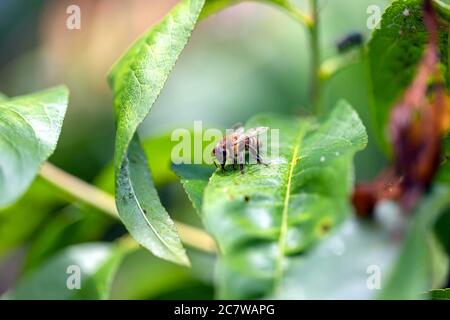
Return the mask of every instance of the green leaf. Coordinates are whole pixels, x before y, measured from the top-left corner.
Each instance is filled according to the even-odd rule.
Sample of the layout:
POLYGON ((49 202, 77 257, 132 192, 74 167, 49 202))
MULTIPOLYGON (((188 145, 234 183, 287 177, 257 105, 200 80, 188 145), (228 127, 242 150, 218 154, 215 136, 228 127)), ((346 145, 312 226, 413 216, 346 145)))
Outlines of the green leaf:
POLYGON ((125 157, 129 145, 139 125, 147 115, 158 96, 168 76, 189 38, 204 4, 204 0, 183 0, 158 24, 142 35, 116 64, 111 71, 108 79, 114 94, 114 104, 117 120, 117 130, 115 168, 120 168, 125 157))
MULTIPOLYGON (((365 129, 355 111, 345 102, 340 102, 327 121, 317 126, 312 120, 277 116, 256 116, 247 123, 246 127, 267 126, 273 129, 279 129, 279 158, 265 159, 272 162, 269 166, 253 165, 247 167, 244 175, 237 170, 221 173, 219 169, 213 175, 204 192, 202 216, 207 228, 217 241, 222 254, 219 264, 219 297, 224 298, 250 298, 266 296, 276 291, 284 278, 284 274, 292 259, 326 235, 331 228, 341 222, 349 214, 348 197, 353 184, 352 161, 354 154, 365 147, 367 140, 365 129)), ((268 149, 272 143, 269 138, 268 149)))
POLYGON ((450 300, 450 288, 446 288, 444 289, 438 289, 430 291, 431 299, 434 300, 450 300))
POLYGON ((139 143, 136 135, 129 147, 129 151, 121 170, 116 179, 116 204, 121 218, 130 233, 138 242, 157 256, 164 259, 185 265, 189 265, 189 261, 182 246, 177 233, 175 225, 162 205, 160 201, 156 190, 152 182, 145 155, 139 143))
POLYGON ((182 164, 177 165, 172 165, 172 168, 177 175, 179 176, 184 189, 197 212, 201 215, 202 208, 203 194, 205 189, 214 170, 213 166, 194 165, 182 164))
MULTIPOLYGON (((390 110, 411 82, 416 72, 417 66, 423 54, 425 46, 428 40, 428 35, 423 21, 422 0, 399 0, 393 2, 386 10, 382 17, 380 28, 375 30, 369 43, 369 65, 373 99, 371 109, 376 135, 385 150, 388 151, 385 134, 385 126, 388 120, 390 110)), ((448 27, 440 26, 440 50, 443 70, 447 69, 448 47, 448 27)))
POLYGON ((88 243, 69 247, 46 262, 36 271, 20 280, 17 286, 3 297, 7 299, 48 299, 52 300, 81 299, 105 299, 108 297, 112 279, 125 252, 121 249, 112 244, 102 243, 88 243), (80 273, 80 289, 69 289, 67 285, 68 279, 72 274, 73 277, 76 273, 67 268, 71 266, 79 267, 80 273))
POLYGON ((187 42, 196 23, 204 4, 204 0, 183 0, 158 24, 152 28, 142 36, 136 42, 114 66, 109 76, 109 82, 114 94, 114 104, 117 122, 116 143, 115 147, 116 201, 120 217, 132 236, 141 244, 159 257, 188 266, 189 262, 172 221, 160 202, 148 171, 146 158, 136 134, 136 130, 148 113, 156 100, 170 72, 187 42))
POLYGON ((68 102, 68 91, 66 87, 61 86, 36 93, 1 101, 0 106, 0 202, 0 208, 10 205, 25 192, 35 177, 40 166, 53 152, 57 143, 68 102))

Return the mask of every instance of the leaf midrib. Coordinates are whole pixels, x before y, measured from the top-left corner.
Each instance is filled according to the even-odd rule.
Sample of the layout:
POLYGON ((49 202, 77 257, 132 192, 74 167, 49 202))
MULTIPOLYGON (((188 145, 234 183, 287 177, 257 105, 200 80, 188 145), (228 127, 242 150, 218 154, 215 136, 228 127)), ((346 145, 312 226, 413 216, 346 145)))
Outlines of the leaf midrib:
POLYGON ((296 165, 301 143, 305 134, 307 130, 305 124, 303 124, 295 140, 295 145, 292 156, 289 166, 288 174, 286 178, 287 181, 286 186, 286 192, 284 198, 283 206, 282 219, 280 229, 280 235, 278 243, 279 253, 276 259, 275 264, 275 270, 274 285, 273 290, 276 290, 283 276, 283 261, 285 254, 285 249, 286 239, 288 224, 288 215, 293 173, 296 165))
POLYGON ((131 179, 128 179, 133 196, 138 207, 140 213, 143 217, 147 224, 156 236, 160 241, 173 255, 179 259, 183 260, 183 259, 182 255, 181 258, 178 253, 174 251, 171 247, 157 231, 152 224, 148 219, 138 199, 137 198, 132 181, 131 179))

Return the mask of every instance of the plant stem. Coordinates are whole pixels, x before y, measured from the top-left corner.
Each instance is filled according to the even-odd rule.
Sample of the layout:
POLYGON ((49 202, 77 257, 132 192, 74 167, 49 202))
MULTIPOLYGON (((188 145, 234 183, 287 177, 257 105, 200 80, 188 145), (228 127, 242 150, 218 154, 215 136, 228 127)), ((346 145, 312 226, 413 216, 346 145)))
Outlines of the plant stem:
POLYGON ((319 29, 319 19, 318 4, 318 0, 311 0, 311 14, 312 20, 310 25, 309 25, 310 43, 312 59, 311 64, 310 94, 311 102, 313 106, 315 115, 318 116, 322 111, 322 103, 321 99, 322 91, 322 82, 319 76, 320 68, 320 60, 319 29))
POLYGON ((279 3, 276 3, 279 5, 287 11, 291 16, 293 18, 301 24, 307 27, 308 29, 312 24, 313 22, 312 17, 305 13, 294 5, 289 1, 283 1, 279 3))
MULTIPOLYGON (((39 175, 44 179, 57 188, 73 198, 79 200, 84 203, 96 208, 114 218, 120 220, 116 207, 114 197, 108 193, 73 176, 51 164, 47 161, 41 168, 39 175)), ((178 231, 181 239, 185 244, 198 249, 209 252, 216 252, 217 250, 215 242, 207 233, 202 230, 180 222, 175 222, 178 231)))

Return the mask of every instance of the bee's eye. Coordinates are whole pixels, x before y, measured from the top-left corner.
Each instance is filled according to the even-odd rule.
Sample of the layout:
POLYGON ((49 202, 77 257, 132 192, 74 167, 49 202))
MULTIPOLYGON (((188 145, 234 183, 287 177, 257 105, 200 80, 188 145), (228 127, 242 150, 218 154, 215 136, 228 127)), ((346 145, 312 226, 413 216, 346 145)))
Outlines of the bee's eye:
POLYGON ((212 154, 215 155, 215 147, 212 151, 212 154))

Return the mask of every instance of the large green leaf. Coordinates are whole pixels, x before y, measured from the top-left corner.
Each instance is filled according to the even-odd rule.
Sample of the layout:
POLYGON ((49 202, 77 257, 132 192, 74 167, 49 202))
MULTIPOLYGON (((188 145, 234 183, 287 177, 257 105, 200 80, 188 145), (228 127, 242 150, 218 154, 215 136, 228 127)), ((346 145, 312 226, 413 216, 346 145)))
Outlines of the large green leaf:
POLYGON ((16 287, 7 293, 3 298, 10 299, 56 299, 60 300, 71 299, 106 299, 108 296, 113 276, 125 252, 124 249, 116 247, 114 244, 100 243, 88 243, 69 247, 46 262, 37 270, 21 279, 16 287), (70 276, 75 275, 74 270, 78 267, 80 271, 80 288, 68 288, 67 283, 70 276), (73 269, 68 268, 72 266, 73 269))
POLYGON ((145 155, 139 143, 136 135, 129 147, 129 152, 120 172, 116 173, 116 204, 121 218, 131 235, 142 245, 151 251, 157 256, 180 264, 189 265, 189 262, 178 236, 174 223, 171 219, 161 203, 156 190, 152 182, 145 155))
POLYGON ((158 256, 182 264, 190 264, 179 239, 175 226, 160 202, 148 171, 146 158, 136 134, 137 128, 152 107, 177 59, 187 42, 200 14, 204 4, 204 0, 183 0, 158 24, 152 28, 138 40, 116 64, 109 75, 109 81, 114 93, 114 103, 117 127, 115 151, 116 201, 120 217, 131 234, 138 242, 158 256))
MULTIPOLYGON (((425 46, 428 41, 428 35, 423 21, 422 0, 396 0, 388 7, 382 17, 380 28, 375 30, 369 43, 369 65, 373 99, 371 111, 376 135, 386 151, 388 150, 385 134, 385 126, 388 120, 390 110, 411 82, 416 72, 418 63, 423 55, 425 46)), ((448 49, 448 26, 441 25, 440 30, 440 50, 443 70, 447 69, 448 49)))
MULTIPOLYGON (((270 166, 252 165, 247 168, 245 174, 241 174, 238 170, 222 173, 218 170, 212 175, 204 193, 202 209, 202 217, 207 228, 218 242, 222 256, 219 262, 219 297, 224 298, 248 298, 265 296, 276 291, 284 278, 284 274, 292 259, 327 234, 329 230, 344 219, 348 212, 348 197, 353 184, 352 160, 355 153, 367 144, 366 130, 355 112, 346 102, 340 102, 327 121, 317 126, 312 120, 269 115, 265 116, 257 116, 246 123, 247 127, 267 126, 273 129, 279 129, 279 157, 265 160, 271 162, 270 166)), ((268 148, 272 142, 269 137, 268 148)))
POLYGON ((0 101, 0 208, 7 206, 14 202, 18 197, 24 193, 33 180, 40 166, 53 152, 57 143, 68 102, 68 92, 67 88, 60 86, 33 94, 0 101))

